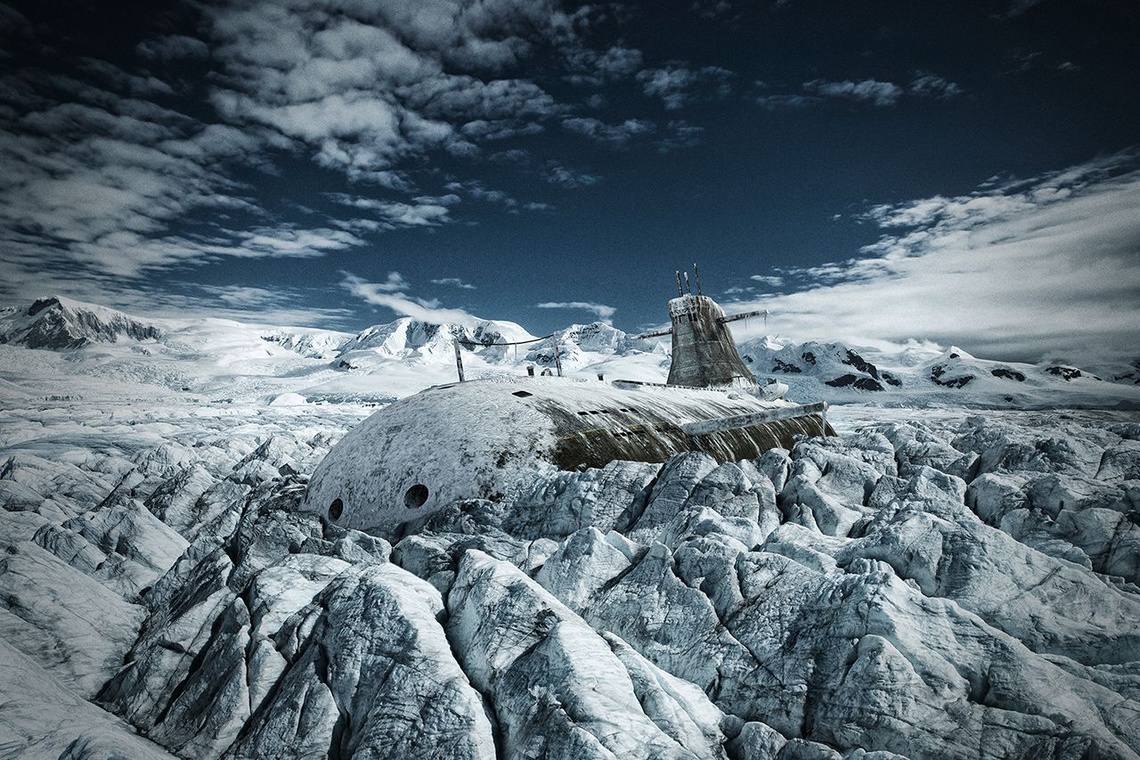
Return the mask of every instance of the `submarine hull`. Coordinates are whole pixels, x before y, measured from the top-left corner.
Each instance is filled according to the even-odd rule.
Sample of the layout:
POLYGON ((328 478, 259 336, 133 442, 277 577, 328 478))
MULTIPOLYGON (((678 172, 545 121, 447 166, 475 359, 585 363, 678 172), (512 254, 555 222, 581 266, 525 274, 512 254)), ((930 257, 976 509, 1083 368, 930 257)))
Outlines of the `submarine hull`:
POLYGON ((662 462, 682 451, 703 451, 721 462, 753 458, 775 447, 791 448, 796 436, 835 435, 820 414, 826 406, 800 407, 782 400, 766 401, 745 392, 646 385, 628 385, 547 377, 480 380, 431 388, 382 409, 352 430, 332 449, 313 475, 303 506, 339 525, 385 536, 397 535, 402 524, 423 518, 457 501, 474 499, 503 500, 543 471, 600 468, 615 460, 662 462))

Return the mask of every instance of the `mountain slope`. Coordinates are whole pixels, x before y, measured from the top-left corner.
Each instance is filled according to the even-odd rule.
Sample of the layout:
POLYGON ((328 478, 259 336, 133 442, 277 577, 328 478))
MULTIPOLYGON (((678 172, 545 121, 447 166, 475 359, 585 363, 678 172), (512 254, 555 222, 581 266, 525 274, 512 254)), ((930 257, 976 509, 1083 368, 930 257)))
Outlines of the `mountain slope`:
MULTIPOLYGON (((143 319, 101 307, 54 297, 0 312, 0 356, 19 372, 0 372, 0 396, 59 396, 74 398, 193 396, 201 400, 238 399, 270 402, 280 397, 318 402, 384 403, 457 378, 455 347, 457 341, 467 379, 561 368, 568 375, 663 383, 669 367, 669 339, 639 340, 603 322, 571 326, 539 339, 515 323, 484 319, 471 325, 431 324, 405 317, 352 334, 320 329, 255 325, 220 319, 143 319)), ((775 378, 790 385, 789 398, 846 403, 969 405, 1003 408, 1140 405, 1140 390, 1131 367, 1116 368, 1103 379, 1079 368, 1050 363, 1039 365, 988 361, 955 347, 944 350, 918 346, 892 353, 829 343, 782 344, 764 338, 743 342, 740 353, 759 379, 775 378)))
POLYGON ((115 310, 78 302, 57 296, 37 300, 25 310, 10 309, 0 312, 0 343, 9 343, 30 348, 61 349, 77 348, 94 343, 114 343, 121 339, 137 341, 156 341, 163 336, 162 330, 155 324, 145 322, 115 310))
POLYGON ((930 404, 973 405, 1003 408, 1022 408, 1092 406, 1122 406, 1138 409, 1140 394, 1126 383, 1109 382, 1075 367, 1055 363, 1031 364, 980 359, 955 346, 943 350, 916 347, 893 354, 835 343, 776 344, 764 337, 741 344, 741 355, 756 375, 773 377, 789 385, 793 397, 826 399, 834 403, 930 404))

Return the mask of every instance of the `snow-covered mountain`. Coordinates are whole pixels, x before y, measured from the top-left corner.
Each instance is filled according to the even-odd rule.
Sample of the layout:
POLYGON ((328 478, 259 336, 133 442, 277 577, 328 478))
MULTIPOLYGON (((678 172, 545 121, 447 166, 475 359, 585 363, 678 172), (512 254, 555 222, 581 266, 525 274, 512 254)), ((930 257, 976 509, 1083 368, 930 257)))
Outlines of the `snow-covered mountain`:
POLYGON ((114 343, 120 340, 147 341, 159 340, 163 333, 159 327, 111 309, 79 302, 57 296, 38 299, 27 309, 11 308, 0 310, 0 343, 9 343, 35 349, 62 349, 77 348, 95 343, 114 343))
MULTIPOLYGON (((0 394, 35 397, 50 388, 50 395, 88 398, 117 397, 192 396, 203 401, 222 399, 384 403, 457 378, 454 345, 458 340, 466 377, 473 378, 553 368, 558 362, 568 375, 662 382, 669 371, 669 338, 639 340, 605 323, 574 325, 539 339, 514 322, 483 320, 471 325, 429 324, 404 317, 355 334, 307 328, 257 325, 217 319, 180 320, 139 318, 109 309, 55 297, 0 312, 0 352, 19 373, 0 373, 0 394)), ((1004 408, 1140 406, 1140 391, 1134 366, 1114 369, 1103 378, 1076 367, 1057 364, 1032 365, 979 359, 956 347, 943 350, 920 347, 889 353, 831 343, 778 344, 767 338, 742 343, 741 354, 760 379, 773 377, 791 386, 790 398, 845 403, 962 405, 1004 408)))
POLYGON ((789 385, 793 397, 826 399, 834 403, 880 403, 885 404, 970 405, 1003 408, 1110 406, 1139 407, 1140 399, 1128 377, 1121 377, 1122 382, 1107 380, 1072 366, 1056 363, 1032 364, 994 361, 974 357, 961 348, 934 349, 915 346, 892 354, 835 343, 778 344, 764 337, 740 345, 742 357, 757 376, 772 376, 789 385))
POLYGON ((195 397, 202 401, 230 399, 271 401, 286 396, 307 401, 387 402, 457 378, 453 343, 459 343, 467 378, 555 367, 555 345, 564 371, 570 374, 614 373, 630 379, 655 381, 663 378, 668 358, 660 343, 639 341, 605 324, 574 325, 540 340, 513 322, 486 319, 470 325, 430 324, 404 317, 354 334, 308 328, 258 325, 219 319, 164 319, 135 317, 107 308, 52 296, 29 306, 0 311, 0 352, 19 373, 0 373, 0 392, 33 398, 50 387, 50 395, 76 398, 195 397))
POLYGON ((1138 760, 1140 740, 1140 412, 962 410, 952 405, 983 403, 1013 387, 1028 401, 1099 398, 1102 406, 1136 390, 1063 367, 991 363, 955 349, 886 355, 839 345, 745 345, 757 373, 795 382, 801 398, 858 399, 880 405, 836 405, 828 417, 842 434, 725 465, 692 451, 660 464, 613 462, 600 470, 541 470, 510 499, 454 503, 392 541, 339 527, 300 509, 310 475, 328 451, 381 400, 455 378, 453 336, 462 336, 464 365, 473 373, 520 372, 560 360, 568 373, 665 378, 667 341, 637 341, 604 324, 574 326, 544 341, 503 348, 483 343, 532 339, 517 326, 433 327, 406 320, 352 334, 211 320, 146 320, 56 299, 0 317, 0 756, 47 758, 597 758, 750 760, 1029 757, 1138 760))

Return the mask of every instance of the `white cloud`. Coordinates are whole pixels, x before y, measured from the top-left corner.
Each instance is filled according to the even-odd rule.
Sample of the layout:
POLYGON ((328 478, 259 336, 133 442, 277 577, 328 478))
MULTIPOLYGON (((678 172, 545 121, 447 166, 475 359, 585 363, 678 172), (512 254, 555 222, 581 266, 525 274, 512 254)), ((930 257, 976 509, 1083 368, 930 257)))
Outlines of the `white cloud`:
POLYGON ((1140 324, 1140 185, 1140 156, 1120 155, 1026 183, 1016 183, 962 197, 924 199, 893 207, 876 207, 869 215, 890 232, 864 251, 865 257, 801 272, 817 281, 810 289, 740 305, 771 309, 773 328, 796 339, 835 339, 867 344, 913 338, 963 346, 982 355, 1008 359, 1064 358, 1078 362, 1140 355, 1135 326, 1140 324))
POLYGON ((895 104, 903 93, 903 89, 894 83, 868 79, 856 82, 851 80, 839 81, 827 81, 818 79, 803 83, 803 87, 807 91, 823 97, 844 98, 870 102, 877 106, 887 106, 895 104))
POLYGON ((346 231, 321 228, 315 229, 301 229, 285 226, 276 228, 262 228, 240 233, 241 245, 227 248, 217 246, 207 249, 211 252, 246 258, 265 257, 301 257, 305 258, 319 256, 331 251, 336 251, 363 245, 364 241, 346 231))
POLYGON ((722 97, 728 94, 731 90, 730 82, 734 75, 731 71, 720 67, 710 66, 695 69, 679 63, 669 65, 663 68, 647 69, 638 73, 636 79, 641 82, 646 95, 660 98, 668 110, 677 110, 696 99, 713 94, 722 97))
POLYGON ((614 145, 624 145, 636 136, 653 132, 656 128, 654 124, 646 120, 628 119, 621 123, 611 125, 591 117, 570 117, 562 120, 563 127, 569 130, 596 140, 614 145))
POLYGON ((211 95, 215 105, 231 122, 262 124, 315 149, 318 162, 362 179, 391 170, 403 159, 437 149, 468 156, 478 155, 477 141, 531 133, 563 109, 548 92, 529 79, 496 76, 531 54, 535 41, 575 44, 571 20, 547 0, 489 0, 476 4, 445 0, 410 0, 371 4, 355 3, 351 14, 345 15, 340 0, 297 0, 287 8, 268 0, 254 1, 240 7, 207 8, 215 56, 225 73, 211 95), (465 73, 452 73, 450 65, 465 73))
POLYGON ((557 163, 550 163, 542 175, 543 179, 549 183, 568 188, 577 188, 586 187, 596 184, 601 180, 599 176, 580 171, 576 171, 557 163))
POLYGON ((422 322, 433 324, 454 324, 472 327, 482 320, 465 311, 453 308, 440 308, 438 302, 414 298, 405 293, 408 284, 397 272, 390 273, 385 283, 370 283, 351 273, 343 272, 341 286, 353 295, 371 304, 387 308, 402 316, 407 316, 422 322))
POLYGON ((381 221, 372 229, 393 229, 405 227, 415 227, 436 226, 450 221, 450 207, 460 202, 460 198, 453 194, 438 196, 420 196, 413 198, 411 203, 383 200, 336 193, 332 193, 327 196, 338 203, 357 209, 370 212, 379 217, 381 221))
POLYGON ((184 317, 191 314, 278 326, 296 326, 332 329, 350 327, 355 315, 348 309, 314 308, 306 304, 312 295, 294 288, 272 288, 232 285, 198 285, 193 292, 186 295, 154 294, 137 297, 138 308, 148 315, 184 317))
MULTIPOLYGON (((513 210, 519 206, 519 202, 502 190, 487 188, 480 180, 469 180, 464 182, 454 181, 447 184, 446 188, 453 191, 462 192, 472 199, 483 202, 502 205, 506 208, 513 210)), ((457 200, 459 196, 452 196, 457 200)))
POLYGON ((595 314, 599 321, 610 324, 613 316, 616 312, 615 308, 607 305, 588 302, 574 301, 572 302, 547 302, 536 304, 537 308, 552 309, 569 309, 584 310, 595 314))
MULTIPOLYGON (((167 34, 140 41, 132 51, 143 68, 91 58, 57 59, 64 46, 48 26, 35 26, 0 3, 7 40, 34 59, 52 59, 52 66, 18 68, 0 77, 0 164, 0 244, 5 252, 0 294, 17 298, 48 270, 75 272, 99 282, 110 276, 138 281, 167 268, 206 265, 228 257, 319 256, 365 244, 362 235, 401 228, 426 228, 452 223, 458 195, 427 196, 415 186, 416 172, 431 174, 425 155, 437 150, 476 160, 490 141, 539 133, 571 112, 519 65, 541 47, 566 60, 574 50, 582 66, 602 77, 631 76, 641 64, 641 53, 618 44, 592 51, 578 35, 602 12, 584 7, 568 15, 557 0, 390 0, 378 4, 341 0, 252 0, 200 5, 200 37, 167 34), (287 154, 391 191, 381 199, 345 198, 362 219, 285 220, 235 168, 281 173, 277 158, 287 154), (173 95, 196 96, 204 89, 208 101, 182 113, 167 107, 173 95), (193 81, 188 73, 209 63, 210 77, 193 81), (47 73, 70 66, 68 74, 47 73)), ((546 203, 526 203, 468 180, 463 195, 510 211, 550 209, 546 203)), ((539 161, 537 168, 544 180, 570 189, 596 183, 598 176, 539 161)), ((618 125, 575 124, 598 139, 620 141, 650 128, 633 119, 618 125)))
POLYGON ((918 96, 944 100, 948 100, 962 93, 961 87, 955 83, 944 78, 927 72, 918 72, 912 81, 909 89, 910 93, 918 96))
POLYGON ((567 65, 571 72, 566 78, 576 84, 586 84, 598 86, 609 80, 619 79, 633 75, 642 67, 643 57, 641 51, 615 44, 604 52, 582 47, 576 47, 566 52, 565 56, 567 65))
POLYGON ((803 108, 814 105, 822 102, 820 98, 813 96, 808 96, 796 94, 774 94, 760 96, 756 98, 756 103, 769 110, 775 110, 781 108, 803 108))
POLYGON ((462 289, 475 289, 475 286, 465 282, 459 278, 448 277, 446 278, 433 279, 429 281, 433 284, 455 287, 462 289))
POLYGON ((781 287, 784 283, 784 279, 782 276, 774 275, 769 276, 761 275, 752 275, 749 279, 770 287, 781 287))
MULTIPOLYGON (((381 283, 368 283, 369 289, 373 292, 395 293, 404 291, 408 289, 409 284, 399 272, 393 271, 388 273, 386 280, 381 283)), ((350 275, 346 274, 345 279, 352 279, 350 275)), ((361 282, 357 279, 353 279, 354 282, 361 282)))

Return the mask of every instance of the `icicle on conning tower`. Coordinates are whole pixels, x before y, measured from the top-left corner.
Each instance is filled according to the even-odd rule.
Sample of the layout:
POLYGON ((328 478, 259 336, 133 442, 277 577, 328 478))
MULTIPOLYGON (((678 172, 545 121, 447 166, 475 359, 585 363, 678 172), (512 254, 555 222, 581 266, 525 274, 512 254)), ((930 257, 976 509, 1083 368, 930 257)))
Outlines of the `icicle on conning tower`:
POLYGON ((541 471, 601 468, 616 460, 663 462, 680 452, 703 452, 721 463, 753 458, 774 447, 791 448, 799 436, 834 435, 823 416, 826 403, 799 405, 765 394, 741 359, 726 324, 747 314, 728 318, 712 299, 697 292, 670 301, 671 328, 656 334, 673 333, 673 361, 667 384, 615 380, 611 382, 558 377, 496 377, 436 386, 389 405, 348 432, 319 465, 311 479, 301 508, 320 513, 335 524, 394 538, 458 501, 523 499, 541 471))

